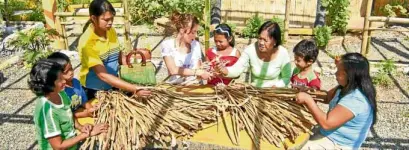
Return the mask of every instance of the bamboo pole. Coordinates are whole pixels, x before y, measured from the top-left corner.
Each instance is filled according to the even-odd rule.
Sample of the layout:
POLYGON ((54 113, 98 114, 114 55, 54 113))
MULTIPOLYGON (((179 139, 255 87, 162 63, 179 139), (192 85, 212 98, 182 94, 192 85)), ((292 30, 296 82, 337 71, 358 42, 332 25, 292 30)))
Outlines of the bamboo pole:
POLYGON ((60 23, 61 27, 62 35, 63 40, 64 38, 64 46, 67 51, 69 48, 68 41, 68 37, 66 32, 65 25, 64 25, 60 23))
POLYGON ((367 0, 367 4, 365 18, 363 33, 363 38, 361 46, 361 54, 365 56, 368 52, 368 48, 369 40, 368 42, 369 36, 368 37, 369 31, 369 29, 368 31, 370 23, 369 20, 371 13, 372 8, 373 0, 367 0))
POLYGON ((387 17, 375 16, 371 16, 370 18, 369 16, 369 21, 377 21, 391 23, 409 23, 409 18, 401 18, 387 17))
POLYGON ((283 40, 288 39, 289 33, 289 22, 291 9, 290 5, 291 7, 291 0, 286 0, 285 18, 284 23, 284 39, 281 40, 283 40))
MULTIPOLYGON (((205 20, 204 18, 205 22, 205 50, 209 49, 210 45, 209 38, 210 40, 210 24, 211 20, 210 19, 211 15, 210 17, 210 0, 205 0, 205 7, 204 14, 205 20)), ((203 54, 206 56, 206 53, 203 54)))
POLYGON ((125 17, 124 15, 125 30, 125 34, 124 32, 125 38, 125 51, 131 51, 132 46, 131 43, 129 35, 130 33, 130 25, 129 20, 130 16, 128 8, 128 0, 123 0, 124 11, 125 17))

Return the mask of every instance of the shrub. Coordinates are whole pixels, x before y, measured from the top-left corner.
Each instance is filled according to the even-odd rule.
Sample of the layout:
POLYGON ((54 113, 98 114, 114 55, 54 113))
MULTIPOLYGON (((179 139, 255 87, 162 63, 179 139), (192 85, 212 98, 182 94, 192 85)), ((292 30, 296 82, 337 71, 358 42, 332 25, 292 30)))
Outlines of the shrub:
POLYGON ((264 19, 258 15, 258 12, 257 14, 253 16, 248 20, 247 19, 246 25, 242 32, 243 37, 254 38, 258 37, 258 30, 264 22, 264 19))
POLYGON ((330 27, 326 26, 320 26, 315 28, 314 27, 314 32, 315 38, 314 38, 316 42, 318 47, 325 47, 327 46, 330 39, 331 39, 331 35, 332 31, 330 27))
POLYGON ((54 30, 50 30, 43 28, 34 28, 26 33, 22 32, 18 32, 18 36, 13 40, 9 41, 9 45, 13 45, 15 49, 19 50, 23 50, 24 52, 23 60, 26 68, 31 68, 31 66, 39 60, 48 56, 52 51, 49 46, 52 40, 48 37, 51 36, 56 36, 58 33, 54 30))

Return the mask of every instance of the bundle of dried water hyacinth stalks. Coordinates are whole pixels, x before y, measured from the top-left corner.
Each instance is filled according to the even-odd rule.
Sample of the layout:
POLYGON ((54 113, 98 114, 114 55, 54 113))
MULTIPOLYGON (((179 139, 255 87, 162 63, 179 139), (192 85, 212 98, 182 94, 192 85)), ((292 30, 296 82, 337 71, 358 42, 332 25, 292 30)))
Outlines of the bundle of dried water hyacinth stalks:
MULTIPOLYGON (((226 125, 226 117, 232 117, 232 127, 226 129, 231 140, 234 144, 239 145, 239 131, 246 130, 257 147, 261 139, 277 146, 286 138, 293 140, 302 133, 309 132, 311 127, 315 123, 310 113, 302 106, 295 103, 293 99, 298 91, 294 89, 277 88, 265 89, 257 89, 246 85, 244 86, 216 86, 214 94, 193 94, 181 93, 158 86, 152 90, 153 95, 147 98, 140 97, 128 96, 116 91, 110 92, 99 92, 97 96, 100 102, 101 106, 98 112, 98 117, 95 123, 109 123, 109 128, 108 133, 90 138, 82 145, 81 149, 85 149, 97 146, 101 149, 135 149, 147 146, 149 144, 155 143, 166 147, 176 145, 176 140, 186 140, 191 137, 198 131, 204 129, 213 124, 214 125, 220 118, 226 125)), ((314 96, 321 94, 323 92, 312 91, 308 92, 314 96)))

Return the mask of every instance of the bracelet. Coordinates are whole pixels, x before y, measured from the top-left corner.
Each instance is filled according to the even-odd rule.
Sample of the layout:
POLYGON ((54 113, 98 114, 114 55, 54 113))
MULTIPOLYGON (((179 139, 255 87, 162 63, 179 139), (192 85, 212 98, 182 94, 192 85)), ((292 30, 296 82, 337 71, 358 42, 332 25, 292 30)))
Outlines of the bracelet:
POLYGON ((134 95, 138 94, 136 93, 142 90, 143 89, 137 88, 133 93, 134 95))

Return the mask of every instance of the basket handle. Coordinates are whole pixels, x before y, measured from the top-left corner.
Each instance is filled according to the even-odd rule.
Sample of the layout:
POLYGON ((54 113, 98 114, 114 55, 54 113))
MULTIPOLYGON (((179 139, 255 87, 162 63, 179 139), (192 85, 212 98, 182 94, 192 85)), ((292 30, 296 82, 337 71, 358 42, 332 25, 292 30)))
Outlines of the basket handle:
POLYGON ((149 54, 150 56, 150 54, 149 50, 145 49, 146 48, 142 48, 138 49, 135 49, 128 54, 126 58, 126 63, 127 63, 129 68, 133 68, 132 64, 130 62, 130 58, 134 55, 140 55, 142 59, 142 66, 146 66, 147 59, 145 55, 146 52, 148 56, 149 54))

